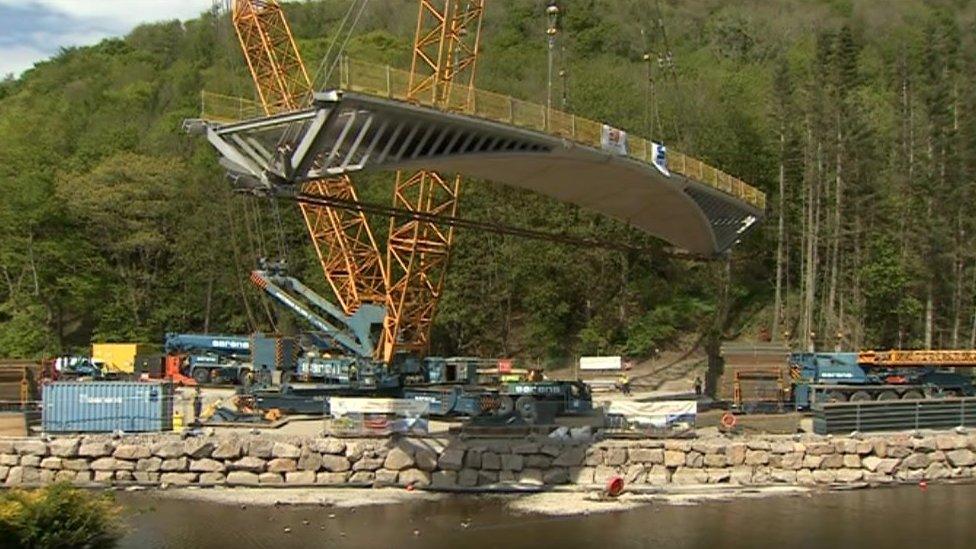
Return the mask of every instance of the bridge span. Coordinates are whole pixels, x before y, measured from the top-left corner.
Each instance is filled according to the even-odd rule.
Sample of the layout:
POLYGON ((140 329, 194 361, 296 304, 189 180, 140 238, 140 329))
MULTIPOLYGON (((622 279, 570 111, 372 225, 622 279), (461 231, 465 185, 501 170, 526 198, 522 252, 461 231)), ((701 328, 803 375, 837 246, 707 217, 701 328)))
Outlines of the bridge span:
POLYGON ((420 168, 489 180, 534 191, 617 219, 690 252, 710 256, 722 253, 758 224, 765 214, 765 195, 741 181, 695 159, 596 122, 488 92, 467 89, 454 104, 435 106, 404 101, 396 82, 401 80, 393 69, 383 68, 384 73, 369 72, 366 65, 355 70, 344 62, 338 89, 316 94, 310 108, 272 116, 260 116, 252 110, 238 111, 234 117, 204 113, 208 121, 197 126, 223 156, 222 163, 233 174, 255 186, 280 186, 362 170, 386 170, 420 168))

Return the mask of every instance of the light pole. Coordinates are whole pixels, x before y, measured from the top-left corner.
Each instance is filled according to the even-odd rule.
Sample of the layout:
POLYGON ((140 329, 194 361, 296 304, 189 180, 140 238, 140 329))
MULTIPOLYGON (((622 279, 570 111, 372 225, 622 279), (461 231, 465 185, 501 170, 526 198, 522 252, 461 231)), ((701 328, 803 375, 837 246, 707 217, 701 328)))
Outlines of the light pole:
POLYGON ((565 68, 559 69, 559 75, 561 79, 562 90, 561 105, 560 107, 563 112, 568 112, 568 86, 567 82, 568 74, 565 68))
POLYGON ((546 12, 548 24, 547 30, 548 44, 548 65, 547 88, 547 126, 550 112, 552 108, 552 86, 554 59, 554 53, 556 41, 558 16, 560 11, 554 0, 549 3, 546 12))

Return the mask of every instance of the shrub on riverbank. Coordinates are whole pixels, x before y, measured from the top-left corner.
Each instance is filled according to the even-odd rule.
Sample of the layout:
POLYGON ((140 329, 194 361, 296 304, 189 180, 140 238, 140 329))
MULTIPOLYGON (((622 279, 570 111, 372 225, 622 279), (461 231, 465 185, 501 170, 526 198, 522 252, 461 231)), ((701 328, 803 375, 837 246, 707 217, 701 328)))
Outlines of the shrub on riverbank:
POLYGON ((64 484, 57 484, 46 488, 33 490, 13 490, 0 494, 0 547, 45 548, 83 548, 98 549, 114 547, 121 534, 120 510, 111 494, 86 492, 64 484))

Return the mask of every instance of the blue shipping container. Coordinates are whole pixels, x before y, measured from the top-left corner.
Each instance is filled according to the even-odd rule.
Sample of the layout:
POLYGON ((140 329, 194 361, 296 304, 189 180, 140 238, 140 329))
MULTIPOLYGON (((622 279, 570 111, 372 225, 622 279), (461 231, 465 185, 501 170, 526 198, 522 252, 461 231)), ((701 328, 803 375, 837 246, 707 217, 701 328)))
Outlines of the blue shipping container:
POLYGON ((155 432, 172 430, 174 390, 172 383, 144 382, 91 381, 87 382, 57 382, 44 386, 42 396, 42 431, 51 433, 68 432, 155 432))

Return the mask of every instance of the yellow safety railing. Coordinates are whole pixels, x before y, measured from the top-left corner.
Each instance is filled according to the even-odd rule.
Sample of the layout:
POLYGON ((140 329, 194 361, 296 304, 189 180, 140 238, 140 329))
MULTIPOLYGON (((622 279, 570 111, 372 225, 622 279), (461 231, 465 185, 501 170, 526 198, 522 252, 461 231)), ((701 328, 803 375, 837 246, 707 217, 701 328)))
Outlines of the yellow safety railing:
POLYGON ((201 96, 201 104, 202 118, 216 122, 234 122, 264 116, 265 112, 259 102, 237 97, 202 91, 201 96))
MULTIPOLYGON (((417 94, 417 99, 412 102, 445 111, 456 112, 558 136, 598 149, 602 148, 602 123, 553 109, 547 111, 545 106, 504 95, 464 86, 453 85, 446 90, 446 97, 436 103, 430 92, 417 94)), ((339 89, 403 101, 407 100, 410 77, 409 72, 378 64, 343 58, 338 71, 339 89)), ((765 194, 742 181, 695 158, 670 149, 667 153, 668 169, 712 187, 746 202, 761 210, 765 210, 765 194)), ((205 119, 221 122, 257 117, 264 114, 257 102, 203 92, 203 115, 205 119)), ((653 161, 653 142, 630 134, 627 139, 627 156, 649 163, 653 161)))

